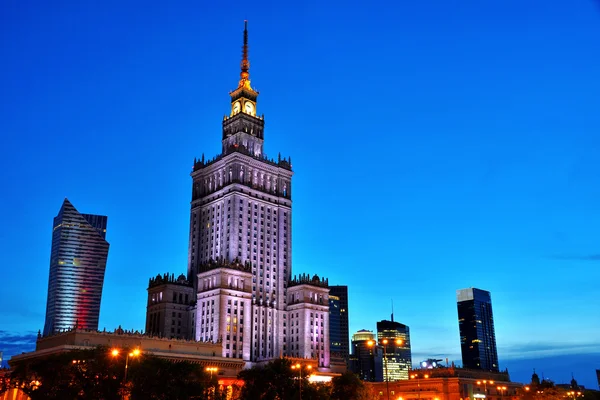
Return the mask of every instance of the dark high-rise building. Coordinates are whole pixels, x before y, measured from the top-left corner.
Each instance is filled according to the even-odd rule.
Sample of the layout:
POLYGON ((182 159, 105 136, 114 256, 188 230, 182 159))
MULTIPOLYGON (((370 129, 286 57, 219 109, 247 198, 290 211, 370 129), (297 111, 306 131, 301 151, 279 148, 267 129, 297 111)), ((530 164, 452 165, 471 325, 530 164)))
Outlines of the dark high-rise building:
POLYGON ((464 368, 480 369, 491 371, 499 371, 498 360, 493 315, 490 292, 474 288, 457 290, 457 303, 463 365, 464 368))
POLYGON ((65 199, 58 214, 54 219, 46 315, 44 330, 44 336, 75 327, 82 329, 97 330, 104 277, 109 248, 109 243, 105 240, 106 234, 107 220, 106 216, 79 213, 69 201, 65 199))
POLYGON ((349 357, 349 336, 348 313, 348 286, 330 286, 329 300, 330 326, 330 352, 337 355, 342 358, 347 362, 349 357))
POLYGON ((383 347, 385 339, 387 342, 385 346, 383 365, 383 371, 384 381, 408 380, 412 362, 410 339, 410 331, 408 326, 393 321, 393 315, 391 321, 385 320, 377 322, 377 328, 378 344, 383 347), (401 340, 401 344, 395 343, 399 339, 401 340))
POLYGON ((351 371, 358 375, 362 380, 367 381, 379 382, 383 381, 382 365, 383 355, 383 351, 381 347, 376 345, 375 336, 372 331, 364 330, 360 330, 353 335, 352 340, 352 354, 349 362, 351 371))

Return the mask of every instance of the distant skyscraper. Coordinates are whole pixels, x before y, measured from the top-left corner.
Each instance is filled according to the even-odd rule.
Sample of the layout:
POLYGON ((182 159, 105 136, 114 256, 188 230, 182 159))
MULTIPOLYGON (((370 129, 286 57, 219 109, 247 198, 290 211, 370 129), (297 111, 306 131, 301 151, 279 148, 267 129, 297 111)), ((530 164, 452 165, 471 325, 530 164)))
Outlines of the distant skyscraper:
POLYGON ((499 371, 494 324, 490 292, 474 288, 457 290, 457 303, 463 367, 493 371, 499 371))
POLYGON ((330 322, 330 342, 331 340, 330 353, 335 353, 341 357, 347 362, 349 357, 349 336, 348 313, 348 286, 330 286, 329 300, 330 322))
POLYGON ((46 315, 44 330, 44 336, 75 327, 83 329, 97 330, 104 277, 109 248, 109 243, 105 240, 106 234, 107 220, 106 216, 79 213, 69 201, 65 199, 58 214, 54 219, 46 315))
POLYGON ((410 331, 408 326, 394 321, 392 315, 392 321, 384 320, 377 322, 377 328, 378 344, 382 347, 383 340, 387 339, 386 351, 384 353, 383 368, 384 381, 408 380, 412 362, 410 340, 410 331), (402 344, 398 345, 394 342, 398 339, 402 340, 402 344), (386 374, 386 363, 387 365, 387 377, 386 374))
POLYGON ((372 331, 364 330, 360 330, 353 335, 352 340, 352 354, 350 358, 350 369, 364 381, 370 381, 379 382, 383 381, 382 365, 383 353, 383 349, 375 344, 375 335, 372 331))

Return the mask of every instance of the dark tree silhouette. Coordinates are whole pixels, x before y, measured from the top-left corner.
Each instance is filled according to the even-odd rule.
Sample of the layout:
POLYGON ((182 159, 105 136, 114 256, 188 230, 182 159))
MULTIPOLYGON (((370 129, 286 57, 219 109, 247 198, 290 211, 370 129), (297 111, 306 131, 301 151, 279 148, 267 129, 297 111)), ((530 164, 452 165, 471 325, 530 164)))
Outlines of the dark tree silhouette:
POLYGON ((108 348, 100 347, 92 350, 77 350, 18 363, 10 373, 10 386, 21 388, 32 400, 45 399, 81 399, 120 400, 123 394, 131 394, 131 400, 190 399, 204 399, 219 400, 224 396, 218 390, 216 377, 212 378, 199 365, 186 362, 173 362, 145 354, 129 360, 129 371, 126 383, 124 381, 125 359, 112 357, 108 348), (215 389, 209 391, 210 386, 215 389))

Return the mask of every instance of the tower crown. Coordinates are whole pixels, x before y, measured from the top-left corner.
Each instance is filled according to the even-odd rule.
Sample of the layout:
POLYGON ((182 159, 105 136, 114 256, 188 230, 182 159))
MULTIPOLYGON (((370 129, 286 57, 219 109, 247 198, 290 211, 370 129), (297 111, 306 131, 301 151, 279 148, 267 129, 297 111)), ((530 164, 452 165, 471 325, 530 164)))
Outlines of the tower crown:
POLYGON ((248 57, 248 37, 247 22, 246 20, 243 35, 242 60, 240 64, 241 70, 238 86, 234 91, 230 92, 231 100, 231 112, 229 117, 226 116, 223 121, 223 134, 222 141, 224 154, 237 149, 241 146, 247 150, 252 156, 261 156, 263 153, 263 139, 264 119, 256 115, 256 104, 258 93, 251 87, 249 70, 250 64, 248 57))
POLYGON ((248 38, 247 21, 245 21, 245 26, 243 36, 242 59, 240 64, 241 70, 238 86, 234 91, 230 92, 231 100, 231 117, 241 112, 252 116, 256 116, 256 103, 258 92, 251 87, 250 74, 249 75, 250 64, 248 56, 248 38))

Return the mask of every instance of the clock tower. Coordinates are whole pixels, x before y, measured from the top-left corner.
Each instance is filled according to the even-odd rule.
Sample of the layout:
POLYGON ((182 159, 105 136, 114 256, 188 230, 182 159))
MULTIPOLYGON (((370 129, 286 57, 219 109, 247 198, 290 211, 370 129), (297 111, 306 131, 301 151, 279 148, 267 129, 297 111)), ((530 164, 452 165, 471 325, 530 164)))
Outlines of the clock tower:
MULTIPOLYGON (((221 357, 242 359, 251 364, 265 362, 283 356, 311 359, 315 367, 329 368, 329 306, 327 280, 314 276, 303 275, 292 280, 292 166, 290 158, 278 156, 275 160, 264 155, 264 119, 256 110, 258 93, 251 85, 249 71, 247 26, 245 24, 240 78, 237 88, 230 93, 231 105, 230 113, 222 120, 222 153, 209 160, 195 160, 192 173, 192 197, 191 201, 187 281, 195 295, 195 303, 188 309, 190 325, 187 336, 199 341, 223 344, 221 357)), ((180 331, 174 319, 166 322, 172 337, 180 331)), ((159 312, 159 318, 174 316, 159 312)))
POLYGON ((249 70, 250 64, 248 58, 248 40, 247 21, 245 24, 240 79, 237 87, 234 91, 230 92, 231 100, 231 112, 229 117, 225 116, 223 122, 222 153, 226 154, 232 151, 239 151, 241 147, 251 155, 259 157, 263 155, 264 131, 264 120, 263 116, 258 116, 256 112, 256 106, 257 98, 259 93, 252 88, 250 83, 249 70))

